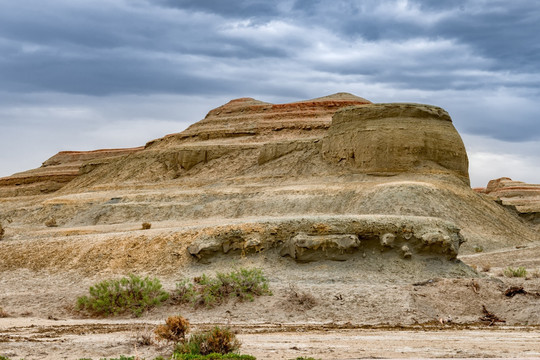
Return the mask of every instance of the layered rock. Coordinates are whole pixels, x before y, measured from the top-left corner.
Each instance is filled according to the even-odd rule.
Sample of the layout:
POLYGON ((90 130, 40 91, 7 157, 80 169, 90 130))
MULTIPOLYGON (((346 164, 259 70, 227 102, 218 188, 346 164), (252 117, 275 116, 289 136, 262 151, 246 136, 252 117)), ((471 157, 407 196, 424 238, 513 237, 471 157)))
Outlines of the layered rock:
POLYGON ((210 111, 204 119, 192 125, 182 132, 177 134, 173 134, 148 143, 147 147, 159 144, 162 146, 184 140, 200 141, 242 137, 246 139, 235 139, 239 141, 268 141, 268 137, 282 137, 292 131, 298 137, 315 136, 328 128, 332 121, 332 116, 338 109, 349 106, 366 105, 371 104, 369 100, 346 93, 338 93, 329 96, 298 102, 283 104, 272 104, 249 98, 243 98, 232 100, 228 103, 210 111))
POLYGON ((405 172, 451 172, 468 183, 468 159, 464 145, 458 133, 453 126, 449 114, 439 107, 414 104, 375 104, 370 106, 349 108, 337 112, 327 135, 323 141, 323 156, 331 161, 348 163, 354 168, 369 174, 388 175, 405 172))
POLYGON ((515 181, 506 177, 490 180, 486 188, 474 189, 477 191, 486 195, 494 200, 498 201, 500 204, 517 212, 521 217, 534 224, 540 225, 540 184, 529 184, 519 181, 515 181))
POLYGON ((373 257, 382 253, 394 253, 397 258, 409 259, 427 254, 431 255, 435 254, 446 257, 451 260, 456 258, 460 246, 464 240, 456 226, 441 219, 409 216, 365 215, 361 216, 325 216, 294 218, 276 218, 269 220, 219 227, 212 231, 207 231, 197 236, 188 248, 189 253, 200 259, 206 259, 215 255, 239 253, 243 255, 251 253, 265 253, 276 251, 282 256, 288 256, 299 262, 307 262, 323 260, 331 260, 344 261, 356 257, 362 258, 373 257))
POLYGON ((102 163, 86 161, 79 165, 79 175, 55 193, 22 201, 15 198, 3 198, 0 218, 9 218, 8 239, 29 236, 27 231, 17 233, 17 228, 40 227, 48 218, 54 218, 59 227, 43 236, 63 236, 71 231, 110 231, 108 243, 114 243, 115 231, 123 231, 125 237, 142 222, 153 222, 147 241, 152 244, 152 233, 164 234, 183 244, 188 256, 206 261, 236 253, 256 256, 263 251, 262 259, 286 261, 345 260, 378 262, 390 259, 393 265, 423 257, 428 262, 435 258, 445 263, 453 262, 462 240, 468 241, 461 248, 471 252, 477 244, 487 250, 537 240, 538 235, 524 223, 497 204, 472 191, 468 184, 467 157, 461 140, 446 112, 434 106, 414 104, 375 104, 349 94, 337 94, 328 97, 288 104, 274 105, 247 98, 234 100, 209 112, 206 117, 183 132, 149 142, 144 148, 102 163))
POLYGON ((6 177, 0 178, 0 196, 32 195, 55 192, 80 175, 90 171, 95 167, 112 162, 119 157, 127 155, 142 149, 142 147, 137 148, 111 149, 105 149, 90 151, 63 151, 58 153, 44 162, 40 168, 34 169, 19 173, 6 177))

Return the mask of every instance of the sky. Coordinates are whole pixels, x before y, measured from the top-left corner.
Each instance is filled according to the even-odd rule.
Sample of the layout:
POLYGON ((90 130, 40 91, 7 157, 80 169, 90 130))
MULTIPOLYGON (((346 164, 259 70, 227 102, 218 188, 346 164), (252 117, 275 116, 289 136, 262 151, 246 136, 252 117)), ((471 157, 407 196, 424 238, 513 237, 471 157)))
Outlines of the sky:
POLYGON ((436 105, 448 111, 467 148, 472 186, 485 186, 489 180, 504 176, 531 183, 540 183, 540 2, 528 0, 275 0, 46 0, 0 0, 0 177, 34 168, 59 151, 140 146, 152 139, 180 131, 204 117, 209 110, 241 96, 274 103, 284 103, 324 96, 338 92, 349 92, 377 103, 394 102, 412 102, 436 105))

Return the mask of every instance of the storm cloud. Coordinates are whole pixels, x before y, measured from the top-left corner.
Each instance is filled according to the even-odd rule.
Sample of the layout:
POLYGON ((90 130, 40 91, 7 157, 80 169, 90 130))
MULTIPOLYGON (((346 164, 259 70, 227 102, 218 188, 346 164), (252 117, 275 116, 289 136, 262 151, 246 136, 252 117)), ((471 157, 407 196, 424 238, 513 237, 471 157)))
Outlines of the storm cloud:
POLYGON ((540 4, 533 1, 467 0, 444 1, 426 0, 371 0, 361 1, 283 0, 279 1, 245 0, 230 2, 198 0, 100 0, 88 1, 50 0, 45 4, 36 0, 0 1, 0 130, 3 140, 0 146, 0 176, 34 167, 59 150, 87 150, 102 147, 137 146, 152 138, 179 131, 203 117, 208 110, 236 97, 248 96, 271 102, 286 102, 317 97, 340 91, 350 92, 376 102, 417 102, 438 105, 449 111, 469 150, 473 185, 483 185, 487 176, 508 176, 531 182, 540 182, 540 109, 538 105, 540 85, 540 4), (509 168, 501 167, 501 159, 520 159, 506 162, 509 168))

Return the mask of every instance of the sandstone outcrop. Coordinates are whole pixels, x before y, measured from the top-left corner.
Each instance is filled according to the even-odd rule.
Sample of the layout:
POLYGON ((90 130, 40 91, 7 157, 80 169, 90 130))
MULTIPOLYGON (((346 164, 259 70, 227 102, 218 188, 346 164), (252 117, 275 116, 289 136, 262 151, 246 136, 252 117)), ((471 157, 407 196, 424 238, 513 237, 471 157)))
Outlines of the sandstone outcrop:
POLYGON ((288 256, 300 262, 306 262, 324 260, 333 260, 344 261, 355 256, 364 257, 372 257, 384 252, 393 252, 398 257, 420 256, 438 254, 451 260, 456 258, 460 246, 464 240, 456 226, 441 219, 409 216, 364 215, 362 216, 325 216, 294 218, 276 218, 269 220, 218 227, 214 230, 205 232, 198 236, 188 248, 190 253, 200 259, 210 257, 217 254, 231 254, 236 253, 247 254, 277 251, 280 256, 288 256))
MULTIPOLYGON (((139 229, 142 222, 152 222, 152 229, 144 232, 147 244, 161 244, 164 237, 181 243, 188 258, 211 262, 226 255, 239 254, 263 261, 290 261, 307 262, 316 260, 389 261, 393 266, 406 267, 418 259, 431 259, 454 264, 458 251, 472 252, 477 245, 487 250, 540 240, 534 229, 483 194, 476 193, 469 186, 467 157, 464 146, 447 113, 438 107, 416 104, 375 104, 353 95, 342 93, 312 100, 275 105, 248 98, 234 100, 209 112, 205 118, 182 132, 148 142, 145 147, 113 158, 74 160, 77 175, 55 192, 32 197, 1 197, 0 220, 10 220, 6 238, 23 242, 27 239, 71 236, 96 232, 113 244, 116 237, 128 238, 130 229, 139 229), (43 223, 50 218, 55 218, 59 227, 44 229, 43 223)), ((69 162, 52 158, 41 172, 69 162)))
POLYGON ((44 162, 40 168, 30 170, 12 175, 7 177, 0 178, 0 197, 5 196, 31 195, 55 192, 80 175, 90 171, 95 167, 111 162, 121 156, 124 156, 142 149, 142 147, 137 148, 111 149, 105 149, 90 151, 63 151, 58 153, 44 162))
POLYGON ((506 177, 490 180, 486 188, 476 189, 475 190, 486 195, 490 198, 498 202, 502 205, 516 212, 524 219, 536 225, 540 225, 540 184, 529 184, 519 181, 515 181, 506 177))
POLYGON ((348 163, 352 167, 368 174, 390 175, 402 172, 452 172, 468 183, 468 160, 464 144, 452 124, 450 116, 442 109, 434 106, 411 104, 374 104, 366 107, 352 107, 338 111, 335 115, 327 136, 323 140, 323 155, 331 161, 348 163))
POLYGON ((150 146, 170 144, 182 140, 189 140, 194 141, 233 138, 245 138, 238 141, 267 141, 269 137, 283 137, 282 135, 293 131, 296 136, 307 136, 311 137, 315 134, 328 129, 332 121, 333 114, 342 107, 372 104, 369 100, 346 93, 339 93, 329 96, 287 104, 273 104, 260 101, 250 98, 242 98, 233 100, 226 104, 210 111, 204 119, 192 125, 181 133, 169 135, 162 139, 154 140, 146 145, 150 146))

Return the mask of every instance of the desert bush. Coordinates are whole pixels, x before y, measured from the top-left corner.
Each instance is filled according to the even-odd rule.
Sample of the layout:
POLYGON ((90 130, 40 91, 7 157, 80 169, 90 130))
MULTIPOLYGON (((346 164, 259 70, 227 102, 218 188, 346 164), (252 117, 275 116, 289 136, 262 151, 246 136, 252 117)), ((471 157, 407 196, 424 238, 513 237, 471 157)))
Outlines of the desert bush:
POLYGON ((256 360, 256 358, 250 355, 243 355, 231 353, 229 354, 218 354, 215 353, 206 355, 184 354, 177 354, 172 358, 179 360, 217 360, 226 359, 247 360, 256 360))
POLYGON ((479 245, 475 245, 477 246, 474 246, 474 251, 478 253, 480 253, 484 251, 484 250, 483 246, 479 245))
POLYGON ((156 328, 155 333, 158 340, 163 340, 176 343, 180 342, 184 342, 190 326, 189 322, 181 316, 171 316, 167 318, 165 325, 160 325, 156 328))
MULTIPOLYGON (((144 360, 144 359, 137 356, 126 356, 122 355, 118 358, 108 358, 110 359, 104 358, 99 359, 101 360, 144 360)), ((166 359, 161 356, 159 356, 153 359, 154 360, 164 360, 166 359)), ((90 358, 82 358, 78 360, 93 360, 90 358)), ((0 356, 0 360, 2 360, 1 358, 0 356)))
POLYGON ((44 222, 45 226, 50 227, 56 227, 58 226, 55 218, 50 218, 44 222))
POLYGON ((527 273, 525 268, 523 267, 514 268, 510 267, 507 267, 503 272, 504 276, 509 277, 526 277, 527 273))
POLYGON ((141 347, 146 346, 150 346, 155 344, 154 340, 155 336, 154 330, 152 327, 146 326, 140 329, 139 329, 135 332, 134 332, 132 337, 134 345, 138 347, 141 346, 141 347))
POLYGON ((81 310, 85 310, 95 315, 115 315, 127 312, 130 312, 136 316, 140 316, 143 311, 159 305, 164 301, 168 299, 169 294, 163 290, 160 282, 157 278, 151 279, 147 277, 143 279, 137 275, 130 274, 129 276, 118 280, 105 280, 89 288, 90 296, 83 296, 78 298, 77 303, 77 309, 81 310))
POLYGON ((220 354, 226 354, 235 352, 240 348, 241 344, 237 339, 235 334, 226 328, 221 328, 216 326, 212 330, 198 333, 192 334, 187 341, 177 344, 174 354, 208 355, 213 353, 220 354))
POLYGON ((151 224, 152 223, 144 222, 142 224, 142 230, 147 230, 151 228, 151 224))
POLYGON ((0 318, 4 318, 9 317, 9 315, 0 305, 0 318))
POLYGON ((489 272, 491 269, 491 264, 487 263, 488 264, 483 264, 482 267, 482 271, 485 272, 489 272))
POLYGON ((312 294, 305 292, 300 292, 294 285, 290 284, 288 293, 287 297, 287 301, 292 304, 296 306, 300 307, 306 310, 312 309, 318 303, 316 298, 312 294))
POLYGON ((222 273, 217 273, 215 277, 210 277, 204 274, 200 277, 194 278, 192 283, 188 280, 184 280, 176 284, 176 288, 173 297, 176 301, 184 303, 191 302, 197 306, 204 305, 209 307, 220 304, 230 298, 235 298, 241 301, 247 300, 252 301, 254 296, 271 295, 268 285, 268 281, 260 269, 239 269, 226 274, 222 273))

